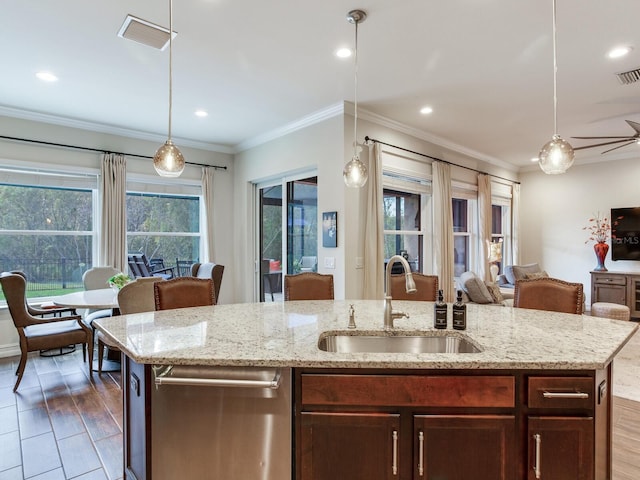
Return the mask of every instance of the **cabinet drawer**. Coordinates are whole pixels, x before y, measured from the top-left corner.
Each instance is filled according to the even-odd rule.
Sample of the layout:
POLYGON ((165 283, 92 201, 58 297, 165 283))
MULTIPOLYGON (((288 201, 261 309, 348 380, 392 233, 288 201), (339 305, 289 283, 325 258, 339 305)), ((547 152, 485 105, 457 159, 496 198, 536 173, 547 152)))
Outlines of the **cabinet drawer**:
POLYGON ((592 408, 594 404, 594 380, 589 377, 530 377, 528 381, 528 404, 529 408, 592 408))
POLYGON ((626 277, 618 275, 599 275, 594 277, 594 283, 599 284, 624 285, 626 285, 626 277))
POLYGON ((302 374, 301 379, 301 402, 307 405, 364 405, 368 406, 477 407, 513 407, 515 403, 515 378, 511 376, 460 376, 376 375, 346 375, 302 374))

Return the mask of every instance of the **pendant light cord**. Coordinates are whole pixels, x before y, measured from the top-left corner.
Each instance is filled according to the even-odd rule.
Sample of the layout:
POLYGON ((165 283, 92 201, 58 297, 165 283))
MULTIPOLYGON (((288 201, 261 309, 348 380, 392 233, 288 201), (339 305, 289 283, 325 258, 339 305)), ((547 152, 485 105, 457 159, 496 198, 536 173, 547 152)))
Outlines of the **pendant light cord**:
POLYGON ((356 18, 355 22, 355 44, 354 61, 355 65, 354 86, 354 110, 355 108, 354 117, 354 158, 358 157, 357 146, 357 131, 358 109, 357 95, 358 75, 358 29, 359 19, 356 18))
POLYGON ((554 114, 554 135, 558 135, 557 120, 557 65, 556 42, 556 0, 553 0, 553 38, 552 42, 553 46, 553 84, 554 114))
POLYGON ((173 31, 172 22, 172 0, 170 0, 169 11, 169 107, 168 130, 168 140, 171 141, 172 131, 172 35, 173 31))

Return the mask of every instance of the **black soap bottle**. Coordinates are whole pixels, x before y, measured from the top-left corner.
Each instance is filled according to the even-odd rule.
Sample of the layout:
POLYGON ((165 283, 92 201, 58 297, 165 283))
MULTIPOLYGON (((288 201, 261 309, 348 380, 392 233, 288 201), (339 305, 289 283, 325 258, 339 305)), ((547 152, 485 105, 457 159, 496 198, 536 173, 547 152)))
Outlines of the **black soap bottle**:
POLYGON ((456 302, 452 305, 452 325, 454 329, 459 330, 466 330, 466 305, 462 301, 462 291, 458 289, 457 294, 457 298, 456 302))
POLYGON ((447 305, 443 299, 443 291, 439 289, 437 301, 436 300, 434 307, 434 328, 439 329, 445 329, 447 326, 447 305))

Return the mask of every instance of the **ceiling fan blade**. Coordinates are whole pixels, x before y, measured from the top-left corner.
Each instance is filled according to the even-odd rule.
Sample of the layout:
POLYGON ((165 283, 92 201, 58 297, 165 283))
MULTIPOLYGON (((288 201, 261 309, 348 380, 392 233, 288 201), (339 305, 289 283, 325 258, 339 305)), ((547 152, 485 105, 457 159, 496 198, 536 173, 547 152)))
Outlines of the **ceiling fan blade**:
POLYGON ((584 149, 597 147, 616 144, 618 143, 627 142, 627 144, 635 142, 635 139, 631 139, 627 137, 623 140, 617 140, 613 141, 594 144, 585 146, 577 147, 573 147, 574 151, 584 149))
POLYGON ((635 137, 628 135, 626 136, 584 136, 582 137, 578 136, 574 136, 570 138, 579 139, 631 139, 635 137))
POLYGON ((600 153, 603 154, 604 154, 620 148, 624 147, 633 143, 635 143, 635 140, 634 140, 622 145, 620 145, 602 152, 600 153))
POLYGON ((634 122, 635 121, 626 120, 626 121, 636 132, 636 137, 640 136, 640 123, 634 122))

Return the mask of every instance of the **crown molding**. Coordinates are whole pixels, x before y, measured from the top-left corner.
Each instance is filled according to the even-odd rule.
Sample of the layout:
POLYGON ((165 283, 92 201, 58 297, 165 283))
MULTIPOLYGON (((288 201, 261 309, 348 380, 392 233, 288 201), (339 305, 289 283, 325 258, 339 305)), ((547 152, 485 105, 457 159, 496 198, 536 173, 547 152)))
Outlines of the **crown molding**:
POLYGON ((303 117, 296 121, 244 141, 236 145, 233 153, 238 153, 290 134, 294 132, 321 122, 344 113, 344 102, 340 102, 303 117))
MULTIPOLYGON (((102 133, 149 141, 157 143, 161 143, 166 140, 166 136, 104 124, 75 119, 59 116, 9 107, 0 105, 0 115, 3 116, 44 123, 102 133)), ((186 139, 177 137, 173 137, 174 143, 178 144, 182 147, 189 147, 207 151, 211 151, 229 154, 233 154, 233 148, 228 146, 186 139)))

